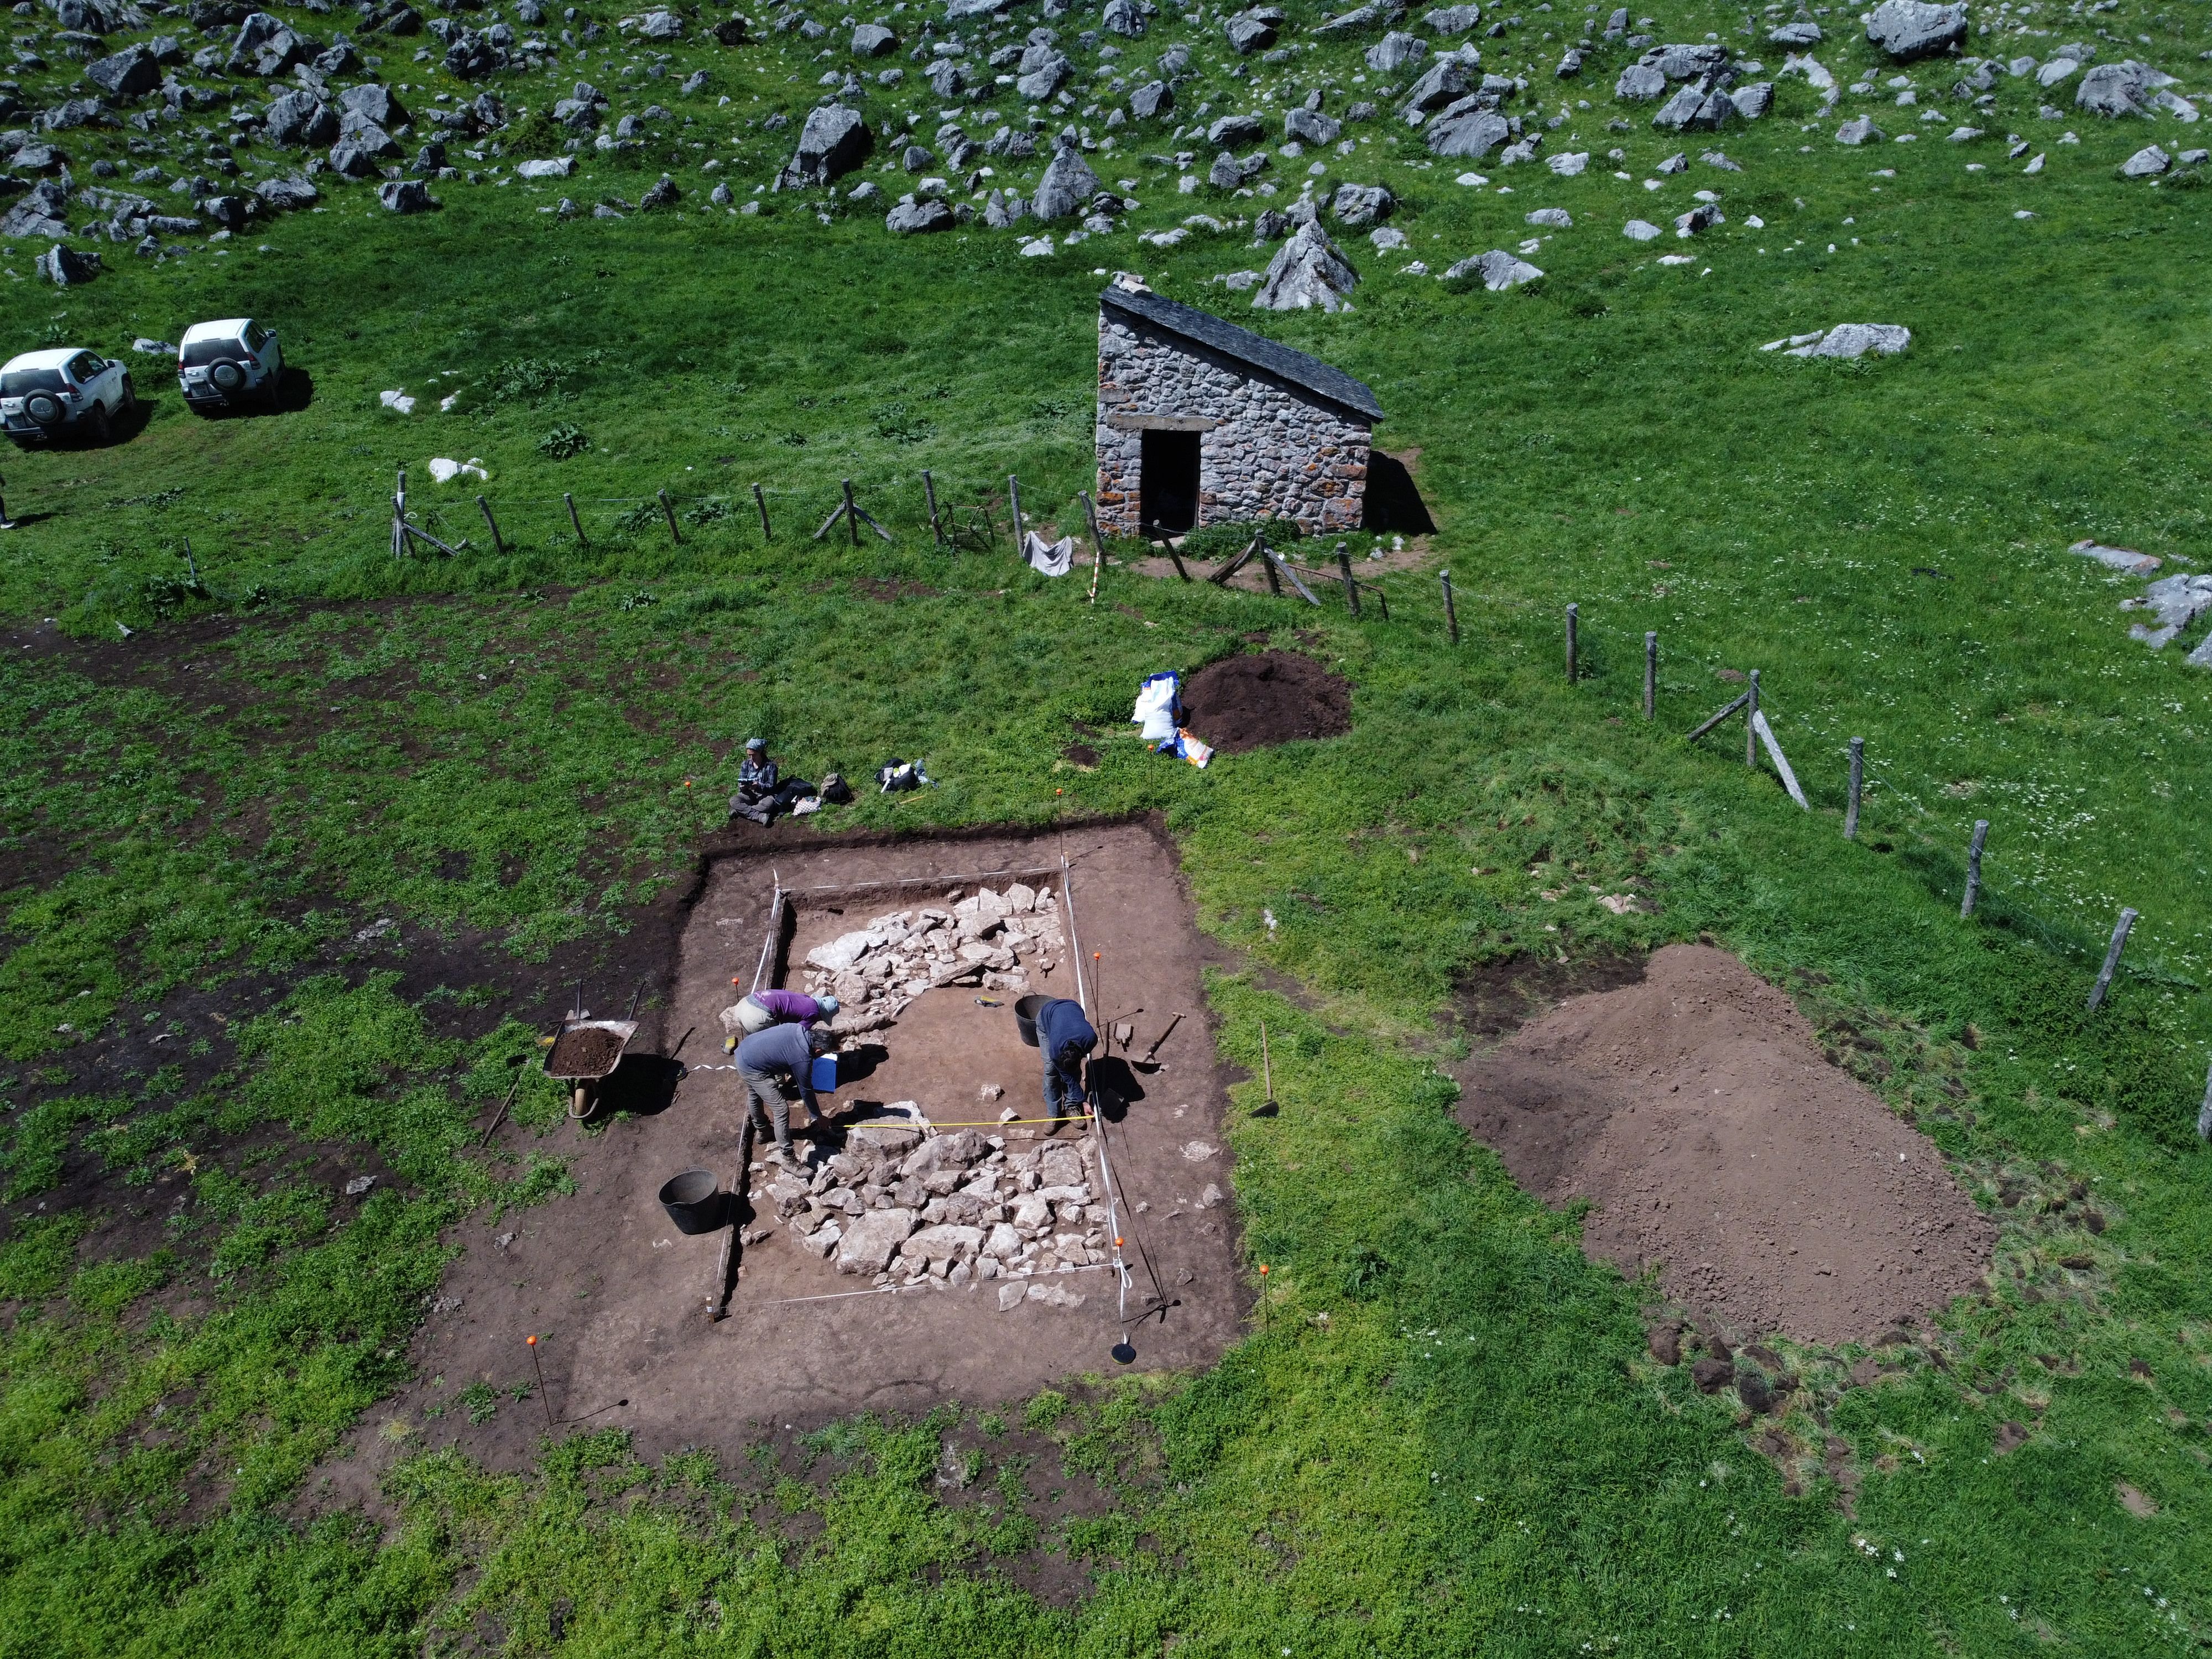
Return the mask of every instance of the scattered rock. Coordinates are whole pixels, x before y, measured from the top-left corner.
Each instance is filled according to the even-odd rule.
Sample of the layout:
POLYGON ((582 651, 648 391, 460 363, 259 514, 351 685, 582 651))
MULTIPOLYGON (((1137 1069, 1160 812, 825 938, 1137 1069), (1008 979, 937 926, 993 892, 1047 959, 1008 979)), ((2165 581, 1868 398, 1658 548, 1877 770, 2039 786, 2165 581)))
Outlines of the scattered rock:
POLYGON ((102 270, 101 257, 97 252, 78 252, 57 242, 49 251, 35 257, 34 268, 40 277, 63 287, 81 285, 91 281, 102 270))
POLYGON ((527 180, 550 178, 568 178, 573 175, 574 168, 574 157, 562 156, 556 158, 526 160, 516 164, 514 170, 515 177, 527 180))
POLYGON ((856 111, 834 104, 817 107, 807 115, 793 159, 777 176, 774 188, 780 190, 828 185, 859 166, 873 149, 873 136, 865 119, 856 111))
POLYGON ((1525 222, 1531 225, 1559 229, 1571 228, 1573 222, 1568 210, 1558 208, 1546 208, 1534 210, 1525 215, 1525 222))
POLYGON ((2154 143, 2137 151, 2121 165, 2118 170, 2120 176, 2130 179, 2154 178, 2165 173, 2172 167, 2172 158, 2161 147, 2154 143))
POLYGON ((2068 550, 2076 555, 2094 559, 2109 568, 2131 575, 2147 576, 2159 569, 2163 562, 2159 556, 2143 554, 2136 550, 2100 544, 2092 539, 2083 539, 2070 545, 2068 550))
POLYGON ((1895 62, 1909 62, 1947 52, 1965 40, 1967 28, 1967 6, 1963 3, 1943 5, 1925 3, 1923 0, 1885 0, 1866 21, 1866 38, 1886 52, 1895 62))
POLYGON ((2099 65, 2087 71, 2077 91, 2076 104, 2083 111, 2108 119, 2130 115, 2148 116, 2152 91, 2170 84, 2172 78, 2132 60, 2118 64, 2099 65))
POLYGON ((1330 212, 1346 228, 1363 228, 1377 224, 1388 218, 1395 206, 1395 198, 1386 185, 1363 185, 1348 183, 1340 185, 1330 200, 1330 212))
POLYGON ((1480 159, 1501 145, 1511 136, 1507 120, 1484 105, 1480 94, 1460 99, 1443 108, 1428 125, 1428 146, 1435 155, 1452 158, 1480 159))
POLYGON ((1129 94, 1128 106, 1131 115, 1137 119, 1157 119, 1172 112, 1175 106, 1173 90, 1164 81, 1153 81, 1139 85, 1129 94))
POLYGON ((425 185, 418 179, 386 180, 380 188, 378 194, 380 205, 392 213, 405 215, 430 211, 441 204, 431 197, 425 185))
POLYGON ((1624 234, 1632 240, 1644 242, 1657 239, 1663 234, 1660 227, 1640 219, 1631 219, 1624 228, 1624 234))
POLYGON ((2151 611, 2155 620, 2153 624, 2136 624, 2130 629, 2130 636, 2155 650, 2161 649, 2183 630, 2212 608, 2212 574, 2181 573, 2150 582, 2141 597, 2124 602, 2123 610, 2151 611))
POLYGON ((1346 307, 1349 293, 1358 283, 1359 276, 1316 221, 1308 221, 1279 252, 1269 266, 1253 302, 1255 307, 1280 311, 1319 307, 1330 313, 1346 307))
POLYGON ((1660 1364, 1669 1366, 1679 1364, 1680 1358, 1680 1340, 1681 1328, 1679 1322, 1668 1321, 1654 1325, 1647 1334, 1647 1348, 1652 1358, 1660 1364))
POLYGON ((1488 291, 1502 291, 1542 276, 1544 271, 1504 251, 1494 250, 1455 264, 1444 272, 1445 280, 1479 278, 1488 291))
POLYGON ((871 22, 855 27, 851 37, 850 48, 854 56, 866 58, 880 58, 896 51, 899 43, 896 36, 888 27, 871 22))
POLYGON ((1813 335, 1792 337, 1762 346, 1762 350, 1781 350, 1784 355, 1800 357, 1857 358, 1869 352, 1881 356, 1899 355, 1909 347, 1911 337, 1909 328, 1893 325, 1846 324, 1813 335))
POLYGON ((1391 75, 1420 62, 1428 55, 1428 44, 1413 34, 1394 31, 1385 34, 1382 40, 1366 49, 1364 57, 1369 69, 1391 75))
POLYGON ((1103 186, 1074 144, 1063 142, 1057 149, 1030 203, 1030 211, 1036 219, 1048 222, 1083 214, 1103 186))

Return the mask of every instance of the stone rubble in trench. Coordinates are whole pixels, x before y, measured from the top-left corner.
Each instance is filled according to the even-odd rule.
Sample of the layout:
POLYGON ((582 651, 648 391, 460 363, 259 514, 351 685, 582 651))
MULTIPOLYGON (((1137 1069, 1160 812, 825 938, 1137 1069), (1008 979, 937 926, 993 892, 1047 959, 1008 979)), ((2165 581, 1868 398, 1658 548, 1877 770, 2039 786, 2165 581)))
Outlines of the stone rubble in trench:
MULTIPOLYGON (((1028 1299, 1073 1308, 1083 1297, 1040 1277, 1110 1262, 1108 1206, 1094 1200, 1080 1151, 1072 1145, 1008 1152, 1002 1138, 963 1130, 915 1142, 915 1132, 894 1126, 849 1131, 846 1150, 804 1170, 776 1171, 754 1201, 762 1218, 746 1236, 755 1243, 770 1236, 770 1212, 799 1247, 881 1285, 933 1279, 955 1289, 999 1279, 1002 1310, 1028 1299)), ((1024 958, 1048 971, 1063 950, 1055 895, 1017 882, 930 907, 889 913, 807 953, 802 984, 809 995, 836 994, 842 1006, 830 1029, 847 1037, 885 1028, 925 990, 966 986, 1024 994, 1030 988, 1024 958)), ((923 1115, 916 1102, 888 1106, 886 1117, 923 1115)), ((734 1006, 723 1020, 734 1031, 734 1006)), ((986 1085, 988 1100, 1004 1091, 986 1085)))

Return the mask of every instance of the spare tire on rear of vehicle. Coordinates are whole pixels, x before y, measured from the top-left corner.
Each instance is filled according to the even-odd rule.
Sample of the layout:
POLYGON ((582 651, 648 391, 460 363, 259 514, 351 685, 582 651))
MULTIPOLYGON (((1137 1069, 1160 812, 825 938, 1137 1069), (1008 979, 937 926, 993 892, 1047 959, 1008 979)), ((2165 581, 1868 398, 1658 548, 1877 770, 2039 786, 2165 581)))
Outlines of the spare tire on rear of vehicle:
POLYGON ((64 416, 64 410, 60 401, 50 393, 40 392, 33 394, 25 404, 25 411, 33 422, 42 426, 50 426, 58 423, 64 416))
POLYGON ((246 373, 240 364, 227 361, 216 363, 211 370, 210 378, 217 389, 226 393, 235 392, 244 385, 246 373))

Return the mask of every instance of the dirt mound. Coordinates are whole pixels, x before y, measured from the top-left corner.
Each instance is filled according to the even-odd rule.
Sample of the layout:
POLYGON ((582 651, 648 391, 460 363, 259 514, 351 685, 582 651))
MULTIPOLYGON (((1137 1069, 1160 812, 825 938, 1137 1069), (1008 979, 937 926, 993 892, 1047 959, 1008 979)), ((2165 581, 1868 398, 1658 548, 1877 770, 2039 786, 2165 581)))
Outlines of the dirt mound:
POLYGON ((1747 1333, 1780 1330, 1803 1341, 1856 1340, 1978 1285, 1996 1231, 1953 1182, 1939 1152, 1860 1084, 1827 1062, 1792 1000, 1719 949, 1674 945, 1654 955, 1641 983, 1570 999, 1463 1069, 1462 1122, 1498 1152, 1518 1182, 1550 1204, 1585 1197, 1595 1204, 1583 1227, 1584 1250, 1632 1275, 1656 1265, 1668 1295, 1747 1333))
POLYGON ((586 1028, 563 1032, 556 1044, 548 1062, 548 1072, 557 1077, 590 1077, 609 1070, 623 1047, 623 1038, 615 1032, 603 1028, 586 1028))
POLYGON ((1225 659, 1204 667, 1184 684, 1182 692, 1188 728, 1221 753, 1234 754, 1295 740, 1331 737, 1350 729, 1351 687, 1313 659, 1295 652, 1272 651, 1225 659))

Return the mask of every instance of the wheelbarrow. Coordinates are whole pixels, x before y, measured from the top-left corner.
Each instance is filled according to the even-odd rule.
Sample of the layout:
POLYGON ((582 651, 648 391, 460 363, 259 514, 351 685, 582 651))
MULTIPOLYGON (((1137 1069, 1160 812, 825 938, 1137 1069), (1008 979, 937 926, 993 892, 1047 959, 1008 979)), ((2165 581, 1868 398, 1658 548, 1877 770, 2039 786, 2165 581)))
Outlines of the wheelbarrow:
POLYGON ((544 1067, 549 1075, 570 1085, 569 1117, 581 1120, 590 1115, 599 1084, 615 1070, 639 1025, 635 1019, 563 1019, 547 1051, 544 1067))

